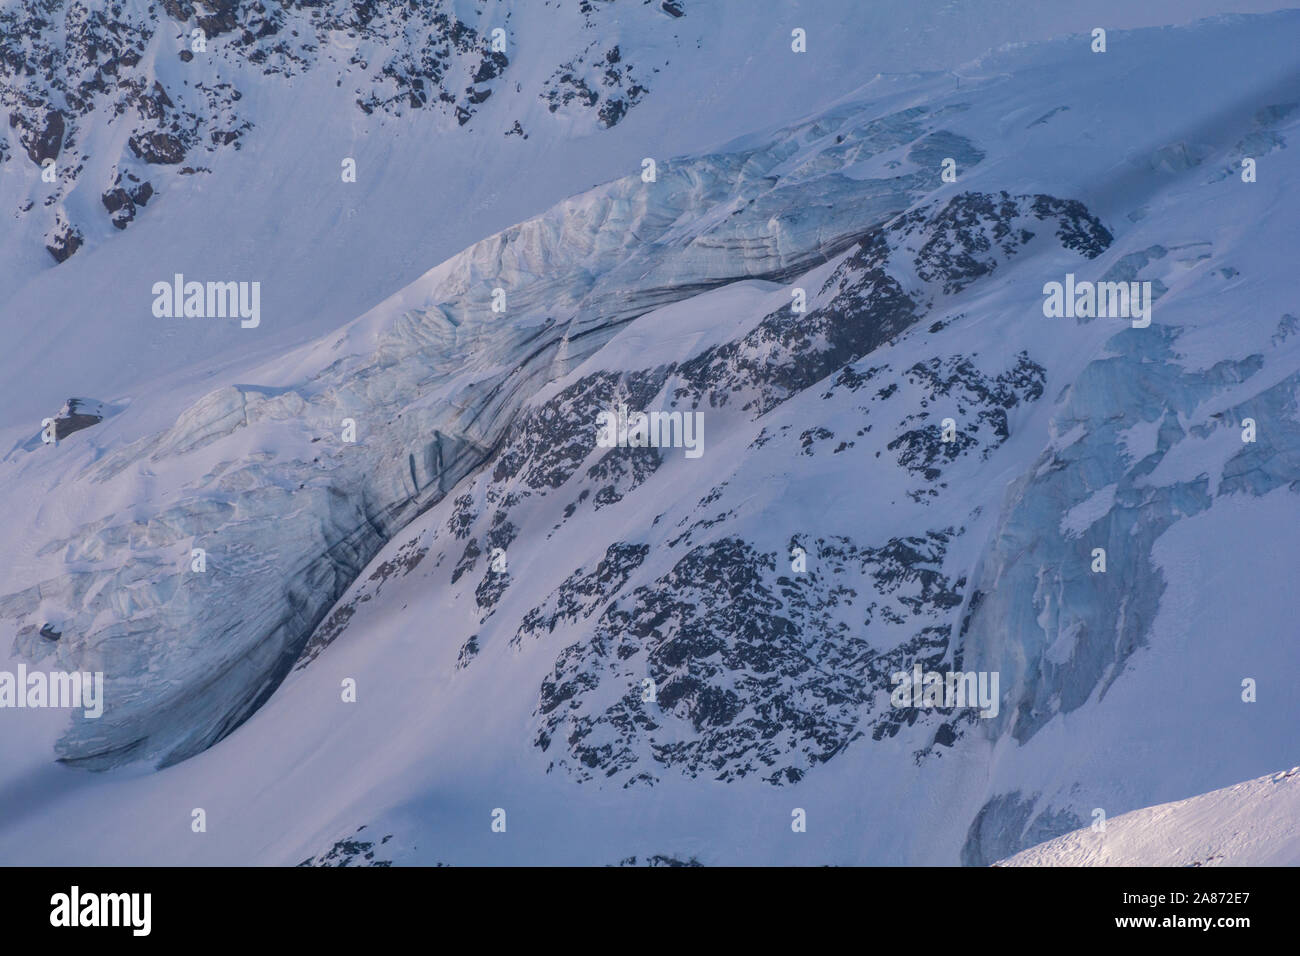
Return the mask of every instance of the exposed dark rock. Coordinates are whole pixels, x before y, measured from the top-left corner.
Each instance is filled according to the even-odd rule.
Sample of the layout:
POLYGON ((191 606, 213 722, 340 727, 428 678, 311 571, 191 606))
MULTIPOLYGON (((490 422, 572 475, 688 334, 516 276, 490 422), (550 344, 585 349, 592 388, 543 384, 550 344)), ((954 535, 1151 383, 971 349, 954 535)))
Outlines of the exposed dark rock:
POLYGON ((84 399, 70 398, 55 420, 56 434, 56 439, 60 440, 78 431, 96 424, 103 420, 103 415, 95 413, 80 411, 86 404, 96 404, 84 399))
POLYGON ((41 131, 26 143, 27 153, 32 162, 40 166, 45 159, 57 159, 63 145, 65 130, 65 123, 62 111, 55 109, 47 111, 41 131))
POLYGON ((638 857, 634 855, 625 858, 619 861, 617 866, 622 867, 636 866, 655 867, 700 867, 704 865, 693 856, 686 860, 677 857, 660 854, 655 854, 645 857, 642 863, 638 864, 638 857))
MULTIPOLYGON (((133 187, 129 190, 118 185, 105 192, 100 199, 110 215, 115 228, 124 229, 135 218, 137 207, 146 205, 153 194, 153 189, 150 183, 146 182, 133 187)), ((120 176, 118 182, 122 181, 120 176)))
MULTIPOLYGON (((299 863, 298 867, 392 867, 392 860, 380 858, 376 855, 384 852, 382 848, 394 837, 389 833, 378 842, 359 839, 356 835, 336 841, 327 851, 299 863)), ((367 828, 363 825, 357 829, 357 835, 367 828)))
MULTIPOLYGON (((877 739, 919 719, 916 711, 888 709, 872 717, 876 691, 889 689, 888 674, 915 661, 937 664, 948 650, 947 627, 924 622, 942 620, 961 598, 939 569, 952 528, 915 539, 894 539, 878 549, 863 549, 844 538, 816 542, 820 572, 787 576, 777 570, 775 554, 763 554, 739 539, 728 538, 691 548, 666 575, 615 600, 599 617, 590 638, 566 647, 539 691, 537 746, 546 751, 561 744, 552 764, 581 780, 618 776, 625 786, 654 783, 663 767, 725 781, 756 774, 774 785, 798 781, 811 768, 833 757, 869 729, 877 739), (877 613, 896 623, 923 623, 913 639, 879 656, 858 628, 845 626, 844 613, 854 608, 868 625, 877 613), (615 705, 589 707, 588 700, 607 699, 606 681, 623 691, 615 705), (655 699, 645 700, 645 679, 653 681, 655 699)), ((551 598, 550 608, 573 607, 571 593, 591 585, 583 576, 570 578, 551 598)), ((618 585, 607 579, 597 593, 601 602, 618 585)), ((555 618, 532 615, 528 627, 546 626, 555 618)))
POLYGON ((176 136, 166 133, 154 131, 133 135, 128 144, 136 156, 151 164, 178 164, 185 158, 185 146, 176 136))
POLYGON ((58 263, 62 263, 74 254, 83 245, 83 237, 80 231, 66 220, 59 218, 56 222, 53 232, 47 237, 46 248, 58 263))

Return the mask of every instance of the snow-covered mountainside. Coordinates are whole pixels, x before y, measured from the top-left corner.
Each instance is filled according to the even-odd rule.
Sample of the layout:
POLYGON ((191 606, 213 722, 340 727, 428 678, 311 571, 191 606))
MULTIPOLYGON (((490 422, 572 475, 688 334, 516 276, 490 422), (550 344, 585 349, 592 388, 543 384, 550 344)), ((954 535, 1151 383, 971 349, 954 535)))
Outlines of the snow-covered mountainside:
MULTIPOLYGON (((0 87, 0 103, 8 112, 11 138, 0 144, 0 163, 25 156, 37 170, 50 163, 54 190, 42 178, 22 177, 31 192, 17 206, 15 219, 33 217, 44 230, 45 248, 58 263, 75 254, 92 237, 103 239, 106 223, 125 230, 158 194, 176 186, 180 177, 211 175, 210 158, 223 150, 239 150, 256 123, 244 90, 274 88, 266 79, 323 75, 346 92, 361 115, 426 110, 433 125, 468 124, 484 103, 514 80, 510 51, 539 33, 536 17, 520 29, 514 7, 500 3, 458 3, 447 0, 397 6, 372 1, 266 4, 236 0, 117 3, 97 9, 77 3, 14 0, 0 10, 0 58, 6 83, 0 87), (88 193, 102 186, 97 204, 88 193)), ((618 8, 618 30, 609 28, 615 7, 599 2, 561 6, 546 13, 576 28, 544 31, 571 42, 547 51, 555 69, 528 92, 551 113, 567 112, 577 124, 611 128, 648 93, 652 75, 666 66, 655 40, 678 41, 673 23, 685 15, 685 3, 641 4, 618 8), (641 34, 639 64, 625 57, 616 33, 641 34)), ((525 137, 523 97, 516 96, 514 122, 497 132, 525 137)))
MULTIPOLYGON (((0 350, 0 429, 31 428, 69 395, 128 395, 175 413, 233 375, 338 328, 467 246, 594 186, 639 170, 642 160, 692 154, 756 130, 793 123, 883 73, 948 69, 1000 45, 1090 30, 1188 22, 1211 13, 1279 8, 1288 0, 1052 0, 1027 6, 1009 0, 921 5, 909 0, 673 0, 422 0, 418 3, 143 0, 0 0, 0 237, 0 323, 23 347, 0 350), (255 331, 222 322, 162 327, 150 310, 152 285, 179 272, 201 281, 261 281, 264 319, 255 331), (791 52, 793 30, 805 30, 808 53, 791 52)), ((169 422, 162 414, 140 424, 138 435, 169 422)))
MULTIPOLYGON (((31 862, 488 863, 989 863, 1108 815, 1188 797, 1294 762, 1297 664, 1288 584, 1300 498, 1300 326, 1294 294, 1300 12, 1110 33, 1103 54, 1087 34, 1006 48, 956 70, 882 76, 807 115, 702 152, 632 154, 621 175, 467 247, 342 328, 295 348, 249 353, 176 390, 92 391, 79 382, 7 439, 0 467, 9 540, 0 592, 1 666, 105 672, 104 715, 0 710, 0 859, 31 862), (894 705, 891 675, 914 668, 999 675, 993 711, 894 705), (602 447, 601 414, 622 408, 679 415, 675 447, 602 447), (1049 285, 1132 282, 1150 311, 1049 314, 1049 285)), ((481 73, 474 40, 437 67, 350 53, 347 83, 362 83, 358 115, 433 107, 455 128, 480 123, 456 70, 481 73)), ((329 24, 331 5, 280 9, 260 27, 230 23, 233 58, 306 76, 344 68, 320 50, 259 60, 296 23, 329 24)), ((156 279, 234 280, 257 273, 205 269, 160 255, 156 279)), ((168 342, 219 324, 240 336, 237 319, 150 317, 168 342)), ((640 110, 630 87, 609 87, 581 115, 611 128, 598 103, 640 110)), ((687 21, 701 5, 656 4, 637 14, 687 21)), ((145 231, 134 225, 89 252, 97 256, 145 231)))
POLYGON ((1200 796, 1127 813, 1096 828, 1083 829, 1030 848, 998 865, 1014 866, 1300 866, 1300 768, 1293 768, 1200 796))

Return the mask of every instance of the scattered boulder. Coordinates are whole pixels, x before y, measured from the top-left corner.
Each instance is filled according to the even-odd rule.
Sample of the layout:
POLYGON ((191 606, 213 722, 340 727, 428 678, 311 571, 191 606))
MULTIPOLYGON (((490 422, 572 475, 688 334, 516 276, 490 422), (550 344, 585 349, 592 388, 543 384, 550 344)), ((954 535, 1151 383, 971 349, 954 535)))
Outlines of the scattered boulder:
MULTIPOLYGON (((111 214, 113 225, 119 229, 124 229, 135 218, 137 207, 144 207, 153 195, 153 188, 150 183, 145 182, 129 187, 117 185, 103 193, 101 200, 107 211, 111 214)), ((121 183, 120 176, 117 183, 121 183)))
POLYGON ((150 164, 170 165, 179 163, 185 156, 185 145, 176 137, 170 134, 158 131, 145 133, 137 133, 130 138, 129 145, 134 154, 139 158, 150 164))
POLYGON ((60 440, 75 432, 99 423, 105 416, 105 405, 92 399, 74 397, 68 399, 55 418, 56 439, 60 440))
POLYGON ((82 246, 84 241, 81 232, 63 217, 58 217, 55 226, 46 238, 46 248, 58 263, 62 263, 70 257, 82 246))

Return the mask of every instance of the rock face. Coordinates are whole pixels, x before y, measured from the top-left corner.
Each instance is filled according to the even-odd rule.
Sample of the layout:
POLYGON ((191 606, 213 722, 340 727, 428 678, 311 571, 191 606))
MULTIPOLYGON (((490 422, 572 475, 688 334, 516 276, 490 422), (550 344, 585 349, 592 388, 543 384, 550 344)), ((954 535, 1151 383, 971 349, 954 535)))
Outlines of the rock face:
MULTIPOLYGON (((47 111, 42 127, 38 131, 34 125, 20 131, 20 141, 25 145, 27 154, 33 163, 39 166, 47 159, 57 159, 64 142, 65 124, 62 112, 56 109, 47 111)), ((11 117, 11 125, 19 128, 21 120, 17 113, 11 117)))
MULTIPOLYGON (((0 164, 16 149, 37 166, 54 160, 56 180, 36 191, 42 212, 32 211, 29 192, 0 194, 0 202, 11 202, 19 216, 50 215, 48 250, 58 263, 68 259, 97 230, 74 200, 74 189, 88 169, 102 170, 109 150, 110 181, 94 183, 116 228, 125 229, 145 202, 121 178, 137 183, 153 178, 160 192, 183 184, 172 177, 206 171, 212 154, 239 150, 258 122, 244 97, 276 96, 291 78, 327 74, 355 91, 352 102, 360 115, 377 117, 421 110, 457 127, 469 124, 501 83, 529 83, 538 102, 577 127, 610 128, 649 93, 648 75, 664 65, 654 39, 684 13, 679 4, 659 10, 585 3, 576 20, 567 16, 556 35, 518 37, 513 2, 496 0, 467 7, 449 0, 403 5, 336 0, 320 3, 265 4, 259 0, 232 0, 203 4, 167 0, 98 9, 77 3, 15 0, 0 8, 0 107, 7 116, 12 144, 0 132, 0 164), (520 42, 544 40, 552 59, 545 79, 511 74, 511 52, 520 42), (619 43, 597 38, 617 35, 625 22, 633 39, 619 43)), ((501 131, 522 130, 517 117, 508 117, 501 131)))

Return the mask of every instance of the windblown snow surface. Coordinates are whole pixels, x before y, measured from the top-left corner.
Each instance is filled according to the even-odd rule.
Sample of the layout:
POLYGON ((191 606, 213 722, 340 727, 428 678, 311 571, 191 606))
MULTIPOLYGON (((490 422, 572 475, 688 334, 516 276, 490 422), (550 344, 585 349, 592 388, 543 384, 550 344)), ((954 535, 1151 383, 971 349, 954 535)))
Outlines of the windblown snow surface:
MULTIPOLYGON (((212 174, 286 217, 303 216, 323 248, 279 249, 272 215, 257 240, 220 218, 201 184, 151 198, 122 229, 106 222, 60 265, 38 243, 3 311, 15 397, 3 436, 2 668, 104 671, 108 700, 99 720, 54 710, 0 711, 0 860, 17 863, 493 864, 988 864, 1107 816, 1204 793, 1294 764, 1300 708, 1292 571, 1300 558, 1300 324, 1296 295, 1300 13, 1288 12, 1110 33, 1102 55, 1085 32, 1006 47, 954 69, 885 74, 828 63, 765 111, 691 105, 690 80, 662 68, 676 101, 606 89, 589 107, 623 96, 627 119, 534 103, 522 137, 470 132, 500 97, 466 120, 441 99, 443 134, 418 141, 460 159, 386 168, 381 137, 413 136, 414 124, 346 88, 363 174, 398 177, 372 210, 343 197, 337 141, 269 129, 256 156, 217 151, 212 174), (263 280, 262 323, 153 317, 150 286, 179 272, 195 280, 263 280), (999 713, 892 707, 889 674, 912 668, 998 672, 999 713), (597 415, 617 406, 700 414, 704 450, 597 447, 597 415), (1077 279, 1152 283, 1152 318, 1045 318, 1043 286, 1077 279), (258 168, 293 157, 319 184, 302 210, 264 191, 258 168), (412 230, 414 219, 513 178, 496 210, 412 230), (214 229, 239 253, 206 261, 168 253, 167 236, 214 229), (405 285, 409 264, 502 226, 539 195, 556 204, 477 242, 405 285), (100 316, 83 342, 72 316, 41 313, 65 286, 72 304, 100 316), (332 296, 348 306, 401 289, 342 326, 332 296), (60 421, 57 446, 40 442, 38 421, 60 421), (651 144, 677 108, 691 121, 651 144), (395 262, 389 219, 411 249, 395 262), (835 99, 831 76, 865 84, 835 99), (1241 181, 1242 158, 1257 161, 1257 182, 1241 181), (580 136, 544 125, 589 123, 580 136)), ((35 191, 40 172, 11 136, 0 182, 35 191)), ((339 78, 318 67, 274 80, 305 97, 339 78)), ((704 5, 639 11, 689 25, 704 5)), ((740 17, 734 59, 760 28, 740 17)), ((784 22, 768 57, 793 56, 784 22)))
POLYGON ((1009 866, 1295 866, 1300 864, 1300 767, 1185 800, 1131 812, 1106 822, 1105 829, 1082 829, 1026 850, 999 864, 1009 866))

